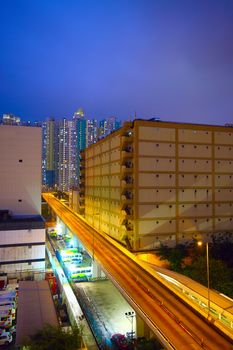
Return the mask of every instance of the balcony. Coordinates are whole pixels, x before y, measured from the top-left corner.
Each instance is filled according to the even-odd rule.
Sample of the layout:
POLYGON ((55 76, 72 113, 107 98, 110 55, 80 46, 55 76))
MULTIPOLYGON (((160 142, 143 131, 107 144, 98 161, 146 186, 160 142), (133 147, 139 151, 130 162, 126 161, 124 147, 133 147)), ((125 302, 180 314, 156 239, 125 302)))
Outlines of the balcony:
POLYGON ((123 147, 127 145, 133 144, 134 139, 132 131, 127 133, 126 132, 123 136, 122 134, 122 139, 121 139, 123 147))
POLYGON ((122 226, 124 226, 127 231, 133 231, 133 225, 128 219, 124 219, 122 222, 122 226))
POLYGON ((85 174, 85 167, 83 166, 80 167, 80 172, 82 175, 85 174))
POLYGON ((81 204, 85 203, 85 196, 83 195, 82 194, 79 198, 79 202, 80 204, 83 203, 81 204))
POLYGON ((133 219, 133 210, 131 206, 127 204, 125 204, 122 209, 122 213, 125 217, 125 219, 133 219))
POLYGON ((126 200, 132 200, 133 198, 133 192, 127 189, 125 190, 123 190, 122 193, 122 198, 124 196, 126 200))
POLYGON ((82 196, 83 198, 85 194, 85 189, 84 186, 80 187, 79 193, 81 199, 82 196))
POLYGON ((79 184, 84 184, 85 182, 85 176, 81 174, 79 177, 79 184))
POLYGON ((122 180, 121 183, 121 185, 123 189, 123 191, 126 189, 132 189, 133 185, 133 183, 128 183, 124 180, 122 180))
POLYGON ((123 183, 123 180, 125 184, 130 185, 128 184, 132 184, 134 183, 134 179, 132 175, 128 174, 123 174, 123 175, 121 179, 123 183))
POLYGON ((122 166, 126 167, 125 168, 125 169, 129 169, 132 170, 133 168, 133 163, 130 159, 126 158, 128 159, 123 159, 122 162, 122 166))

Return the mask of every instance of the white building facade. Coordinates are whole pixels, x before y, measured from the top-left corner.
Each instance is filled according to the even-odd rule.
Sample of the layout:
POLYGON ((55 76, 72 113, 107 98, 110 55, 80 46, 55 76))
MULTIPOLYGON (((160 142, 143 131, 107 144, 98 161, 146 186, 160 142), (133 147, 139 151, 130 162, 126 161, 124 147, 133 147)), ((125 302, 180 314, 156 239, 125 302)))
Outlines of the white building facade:
POLYGON ((0 271, 9 274, 10 277, 21 277, 28 272, 34 276, 36 272, 44 271, 45 267, 45 224, 41 216, 41 154, 42 150, 41 143, 41 128, 35 127, 16 126, 0 125, 0 146, 1 150, 0 157, 1 166, 0 179, 0 271))

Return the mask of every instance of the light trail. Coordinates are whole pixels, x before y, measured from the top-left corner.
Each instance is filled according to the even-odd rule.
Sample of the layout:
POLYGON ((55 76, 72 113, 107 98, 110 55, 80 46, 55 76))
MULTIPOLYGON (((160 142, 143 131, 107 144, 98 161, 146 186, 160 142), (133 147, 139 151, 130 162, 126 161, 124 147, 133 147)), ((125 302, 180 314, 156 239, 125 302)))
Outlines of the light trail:
POLYGON ((67 207, 60 203, 60 201, 48 194, 43 194, 43 196, 56 213, 73 232, 78 235, 83 244, 92 256, 93 248, 95 252, 95 259, 99 262, 113 282, 119 289, 135 310, 154 332, 158 335, 160 340, 167 349, 184 349, 229 350, 233 349, 232 341, 221 334, 201 317, 180 298, 178 298, 170 283, 157 273, 148 268, 133 255, 106 235, 99 233, 86 223, 84 219, 74 213, 67 207), (93 241, 93 235, 95 235, 95 239, 93 241))

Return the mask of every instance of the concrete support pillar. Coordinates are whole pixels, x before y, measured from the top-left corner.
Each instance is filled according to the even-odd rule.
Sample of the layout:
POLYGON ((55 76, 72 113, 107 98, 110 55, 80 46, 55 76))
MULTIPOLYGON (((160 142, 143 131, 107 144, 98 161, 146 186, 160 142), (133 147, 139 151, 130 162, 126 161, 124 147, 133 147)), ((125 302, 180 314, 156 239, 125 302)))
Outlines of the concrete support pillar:
POLYGON ((136 331, 137 337, 144 337, 148 339, 150 339, 153 335, 153 334, 145 322, 136 314, 136 331))
POLYGON ((105 276, 105 274, 101 269, 100 265, 94 260, 93 263, 93 278, 104 278, 105 276))

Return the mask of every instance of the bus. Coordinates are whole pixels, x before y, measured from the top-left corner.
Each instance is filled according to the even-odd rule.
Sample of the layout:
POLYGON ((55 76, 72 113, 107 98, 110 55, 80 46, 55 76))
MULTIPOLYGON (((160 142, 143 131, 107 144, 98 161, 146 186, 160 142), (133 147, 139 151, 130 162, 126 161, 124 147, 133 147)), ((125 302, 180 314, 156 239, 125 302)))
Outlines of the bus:
POLYGON ((0 297, 0 306, 2 306, 6 305, 12 307, 12 308, 16 308, 16 301, 10 298, 3 298, 1 299, 0 297))
POLYGON ((77 248, 70 248, 72 249, 68 249, 62 250, 59 252, 62 260, 62 262, 67 262, 71 261, 82 262, 83 260, 83 255, 79 252, 77 248))
POLYGON ((79 267, 75 266, 77 267, 72 266, 72 268, 69 266, 67 266, 68 273, 69 277, 70 278, 75 282, 81 281, 85 281, 89 280, 90 277, 92 277, 92 272, 93 274, 92 267, 93 266, 87 266, 79 267))
POLYGON ((17 295, 16 291, 4 290, 5 291, 0 291, 0 300, 4 299, 8 298, 6 299, 11 299, 15 301, 16 297, 17 299, 17 295))

